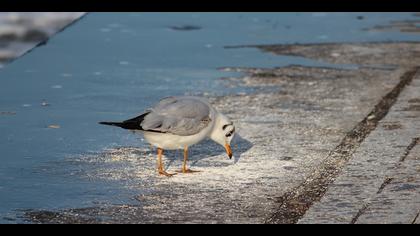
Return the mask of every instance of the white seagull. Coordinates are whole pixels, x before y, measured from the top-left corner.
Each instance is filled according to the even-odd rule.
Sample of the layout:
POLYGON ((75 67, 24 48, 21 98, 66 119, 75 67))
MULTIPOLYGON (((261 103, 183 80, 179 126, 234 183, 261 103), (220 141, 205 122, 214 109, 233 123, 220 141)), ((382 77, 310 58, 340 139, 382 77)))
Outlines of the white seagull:
POLYGON ((163 167, 162 158, 163 150, 166 149, 172 150, 179 149, 184 149, 184 159, 182 169, 178 172, 187 173, 192 173, 197 172, 187 168, 188 150, 189 146, 197 143, 208 137, 225 148, 230 159, 232 155, 230 144, 235 132, 235 128, 232 122, 224 115, 220 113, 205 99, 201 97, 189 96, 180 96, 178 97, 167 97, 162 99, 153 107, 147 110, 139 116, 122 122, 101 122, 99 124, 116 126, 144 134, 144 138, 152 145, 157 147, 158 167, 158 174, 170 177, 174 175, 166 172, 163 167))

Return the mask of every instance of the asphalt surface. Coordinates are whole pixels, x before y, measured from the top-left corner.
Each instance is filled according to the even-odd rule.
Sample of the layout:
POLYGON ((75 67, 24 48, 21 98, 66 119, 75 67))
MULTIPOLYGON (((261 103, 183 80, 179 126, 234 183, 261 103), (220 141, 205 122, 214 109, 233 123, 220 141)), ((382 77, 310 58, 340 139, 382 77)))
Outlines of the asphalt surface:
MULTIPOLYGON (((346 44, 280 45, 260 48, 273 53, 281 54, 285 51, 330 62, 352 64, 354 69, 322 68, 294 66, 271 69, 224 68, 245 72, 247 76, 222 79, 227 86, 245 86, 255 89, 251 94, 215 97, 209 98, 216 107, 234 120, 240 137, 234 143, 235 161, 229 161, 217 145, 200 144, 192 148, 191 168, 203 171, 189 175, 181 175, 171 178, 156 177, 154 167, 155 162, 154 153, 146 149, 123 148, 96 156, 86 157, 83 161, 99 163, 104 162, 113 162, 126 167, 110 169, 107 165, 97 165, 97 171, 104 179, 147 179, 146 183, 137 187, 149 190, 134 198, 139 202, 131 205, 117 205, 64 210, 56 212, 28 212, 25 217, 32 222, 53 223, 77 222, 106 223, 203 223, 294 223, 330 188, 325 196, 341 194, 328 186, 338 177, 348 161, 359 160, 358 155, 365 148, 375 153, 379 150, 385 150, 382 143, 370 143, 371 135, 380 127, 391 122, 386 120, 399 105, 387 104, 382 109, 392 109, 388 116, 388 110, 372 113, 388 94, 394 94, 394 99, 402 94, 417 102, 418 91, 416 87, 404 88, 407 84, 403 81, 409 70, 415 70, 420 44, 414 43, 381 43, 357 44, 346 44), (382 115, 374 125, 354 131, 363 120, 375 120, 372 114, 382 115), (408 52, 410 60, 406 60, 408 52), (398 93, 393 92, 398 87, 398 93)), ((332 201, 339 206, 333 209, 315 205, 301 221, 303 223, 332 222, 335 218, 326 217, 324 222, 318 216, 329 212, 341 218, 343 213, 354 217, 353 211, 345 211, 338 202, 332 201)), ((168 155, 167 167, 169 171, 177 170, 182 163, 178 153, 168 155)), ((404 150, 416 131, 411 126, 415 123, 407 123, 407 129, 412 130, 402 142, 399 151, 404 150)), ((385 176, 375 176, 376 185, 371 190, 376 193, 385 176)), ((374 166, 383 159, 383 155, 375 155, 370 163, 374 166)), ((385 139, 389 138, 399 143, 399 136, 378 135, 385 139)), ((350 188, 347 193, 351 198, 362 199, 350 188)), ((412 102, 410 111, 417 118, 416 104, 412 102)), ((414 202, 418 195, 414 193, 406 199, 414 202)), ((361 187, 369 187, 355 177, 352 182, 359 182, 361 187)), ((361 201, 352 209, 359 210, 361 201)))

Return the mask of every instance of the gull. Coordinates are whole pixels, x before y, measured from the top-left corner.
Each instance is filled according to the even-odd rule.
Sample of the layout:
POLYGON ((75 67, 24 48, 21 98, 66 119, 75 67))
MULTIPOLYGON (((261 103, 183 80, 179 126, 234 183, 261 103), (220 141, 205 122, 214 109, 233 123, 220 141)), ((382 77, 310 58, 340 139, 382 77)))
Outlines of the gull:
POLYGON ((190 173, 199 172, 187 168, 188 152, 189 147, 207 138, 211 139, 224 147, 229 158, 232 158, 232 152, 230 144, 235 132, 235 127, 228 117, 217 111, 205 98, 193 96, 173 96, 161 99, 157 104, 150 108, 140 115, 134 118, 120 122, 99 122, 99 124, 114 126, 133 131, 144 135, 145 140, 153 146, 157 147, 157 170, 159 174, 170 177, 177 173, 167 173, 163 168, 162 155, 164 150, 172 150, 179 149, 184 150, 184 158, 181 173, 190 173))

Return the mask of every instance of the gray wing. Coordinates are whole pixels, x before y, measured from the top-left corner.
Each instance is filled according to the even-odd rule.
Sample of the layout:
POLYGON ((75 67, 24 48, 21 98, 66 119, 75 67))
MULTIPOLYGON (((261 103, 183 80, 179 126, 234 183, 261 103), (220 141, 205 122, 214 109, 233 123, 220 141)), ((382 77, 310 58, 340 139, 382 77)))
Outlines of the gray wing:
POLYGON ((203 129, 208 126, 211 121, 210 116, 210 108, 208 104, 200 99, 192 97, 169 97, 163 99, 155 106, 149 110, 149 113, 144 118, 140 126, 145 130, 167 133, 183 136, 193 135, 198 133, 203 129))

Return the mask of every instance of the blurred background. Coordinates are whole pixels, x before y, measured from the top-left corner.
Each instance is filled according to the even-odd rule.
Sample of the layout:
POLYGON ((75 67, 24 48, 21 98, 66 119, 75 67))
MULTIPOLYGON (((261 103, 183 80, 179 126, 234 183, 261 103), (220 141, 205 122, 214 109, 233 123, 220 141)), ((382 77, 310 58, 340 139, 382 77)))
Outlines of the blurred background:
POLYGON ((23 54, 36 45, 62 29, 70 23, 84 15, 86 13, 80 12, 0 12, 0 68, 4 66, 5 63, 23 54))

